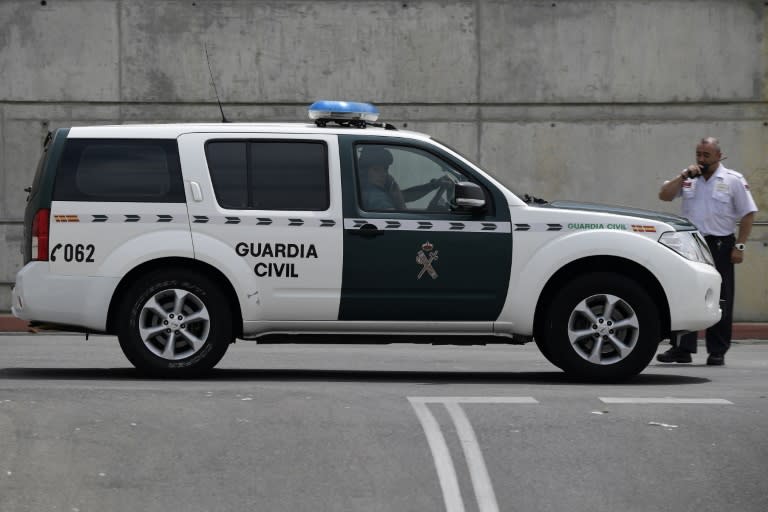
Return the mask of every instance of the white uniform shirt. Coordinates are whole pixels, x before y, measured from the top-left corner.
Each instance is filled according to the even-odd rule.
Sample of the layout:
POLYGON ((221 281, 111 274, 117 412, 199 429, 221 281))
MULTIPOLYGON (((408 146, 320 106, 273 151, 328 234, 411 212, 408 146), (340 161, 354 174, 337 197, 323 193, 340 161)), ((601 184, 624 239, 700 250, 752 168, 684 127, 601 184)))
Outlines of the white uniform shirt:
POLYGON ((682 200, 682 215, 688 218, 697 228, 704 235, 727 236, 735 233, 737 222, 751 212, 756 212, 757 208, 746 181, 741 173, 725 168, 721 163, 718 168, 707 181, 703 176, 697 178, 684 180, 680 193, 682 200))

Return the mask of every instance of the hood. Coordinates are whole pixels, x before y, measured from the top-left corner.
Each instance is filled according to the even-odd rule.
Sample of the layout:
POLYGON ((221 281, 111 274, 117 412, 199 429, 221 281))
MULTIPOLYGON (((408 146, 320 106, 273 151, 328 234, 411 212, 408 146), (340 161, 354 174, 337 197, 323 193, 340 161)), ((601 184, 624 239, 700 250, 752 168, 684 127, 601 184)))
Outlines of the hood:
POLYGON ((599 212, 642 218, 666 223, 672 226, 678 231, 692 231, 697 229, 688 219, 677 215, 630 207, 592 203, 586 203, 570 201, 555 201, 539 206, 542 208, 550 208, 574 210, 599 212))

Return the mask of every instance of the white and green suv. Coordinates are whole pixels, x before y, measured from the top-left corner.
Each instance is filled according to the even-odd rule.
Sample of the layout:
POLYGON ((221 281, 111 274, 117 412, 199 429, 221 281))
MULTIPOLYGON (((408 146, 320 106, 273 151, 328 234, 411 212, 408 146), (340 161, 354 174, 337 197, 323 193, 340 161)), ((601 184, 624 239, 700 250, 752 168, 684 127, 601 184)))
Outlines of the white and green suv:
POLYGON ((51 134, 32 185, 25 218, 24 266, 18 273, 12 299, 12 313, 41 327, 117 335, 126 357, 144 373, 172 377, 198 374, 215 366, 236 338, 270 342, 433 342, 462 344, 535 342, 548 360, 569 373, 586 378, 619 379, 638 374, 648 365, 661 339, 712 325, 719 319, 719 278, 705 243, 692 224, 680 217, 648 211, 574 203, 524 201, 458 153, 426 135, 374 124, 375 108, 368 105, 325 102, 310 110, 314 124, 185 124, 64 127, 51 134))

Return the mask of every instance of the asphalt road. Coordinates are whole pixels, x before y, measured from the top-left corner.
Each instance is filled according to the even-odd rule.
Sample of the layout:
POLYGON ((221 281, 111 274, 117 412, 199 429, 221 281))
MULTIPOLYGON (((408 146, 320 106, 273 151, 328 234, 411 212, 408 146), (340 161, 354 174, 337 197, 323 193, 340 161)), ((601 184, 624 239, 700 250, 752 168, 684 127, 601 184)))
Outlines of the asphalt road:
POLYGON ((123 357, 114 338, 59 335, 0 335, 0 511, 164 511, 399 511, 741 511, 768 511, 768 343, 739 343, 729 352, 726 367, 704 367, 705 354, 700 353, 691 365, 652 365, 634 381, 618 385, 587 384, 570 381, 531 346, 462 347, 403 345, 377 346, 235 344, 208 379, 185 381, 142 380, 123 357))

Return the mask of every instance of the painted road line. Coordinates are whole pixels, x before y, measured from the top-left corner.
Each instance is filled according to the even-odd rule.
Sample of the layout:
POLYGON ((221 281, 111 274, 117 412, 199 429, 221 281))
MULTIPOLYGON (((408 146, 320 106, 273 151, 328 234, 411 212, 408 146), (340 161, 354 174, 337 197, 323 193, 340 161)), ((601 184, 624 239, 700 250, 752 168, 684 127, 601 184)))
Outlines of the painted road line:
POLYGON ((639 397, 598 397, 601 401, 607 404, 700 404, 723 405, 733 405, 733 402, 724 399, 714 398, 677 398, 667 397, 661 398, 639 397))
POLYGON ((465 510, 459 487, 455 468, 443 434, 438 423, 428 408, 425 402, 414 400, 409 399, 424 430, 433 458, 437 472, 447 512, 464 512, 465 510))
POLYGON ((492 485, 477 438, 469 420, 460 404, 539 404, 533 397, 437 397, 408 397, 424 430, 435 464, 447 512, 464 512, 465 508, 459 487, 454 464, 439 424, 430 410, 428 404, 441 404, 445 406, 454 424, 467 464, 478 507, 479 512, 498 512, 499 508, 492 485))
POLYGON ((539 402, 532 397, 521 396, 519 397, 493 397, 471 396, 428 396, 426 397, 408 397, 408 401, 422 403, 432 403, 447 404, 451 403, 472 404, 538 404, 539 402))
POLYGON ((478 506, 479 512, 498 512, 499 509, 492 485, 476 435, 467 417, 459 403, 453 402, 445 405, 453 421, 464 452, 478 506))

